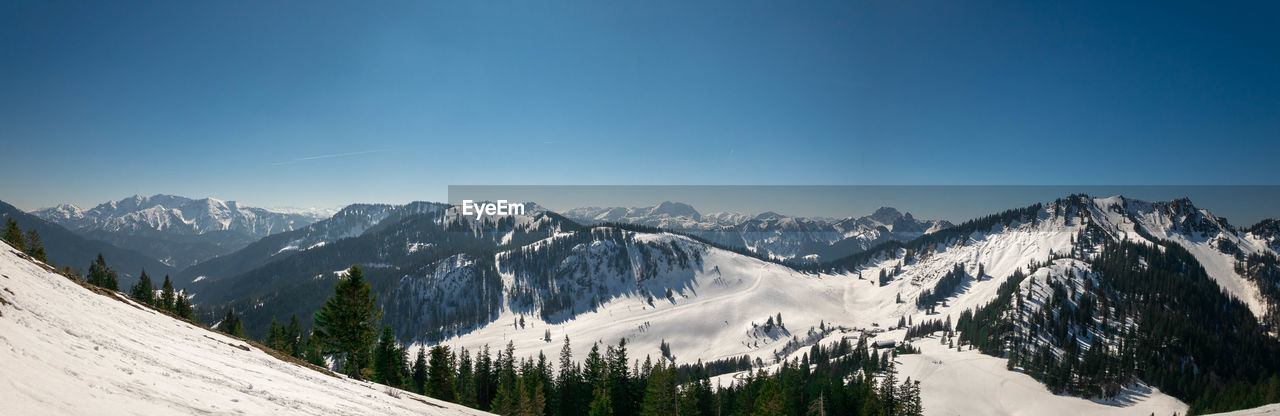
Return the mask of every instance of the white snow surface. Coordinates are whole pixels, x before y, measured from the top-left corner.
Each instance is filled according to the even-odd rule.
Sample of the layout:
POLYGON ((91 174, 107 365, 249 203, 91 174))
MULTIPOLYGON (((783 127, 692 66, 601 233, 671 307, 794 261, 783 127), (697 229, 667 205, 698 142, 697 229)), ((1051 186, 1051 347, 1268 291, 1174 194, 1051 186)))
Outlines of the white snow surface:
POLYGON ((1155 388, 1140 383, 1126 387, 1117 398, 1106 400, 1091 400, 1078 397, 1052 394, 1043 384, 1020 372, 1011 372, 1006 369, 1007 360, 982 354, 975 350, 959 352, 940 343, 937 336, 916 340, 912 344, 922 349, 922 353, 898 356, 898 380, 909 379, 921 381, 921 399, 925 415, 1030 415, 1041 416, 1064 415, 1157 415, 1186 414, 1187 405, 1155 388))
POLYGON ((1226 416, 1280 416, 1280 404, 1271 404, 1255 408, 1215 414, 1215 415, 1226 416))
POLYGON ((0 415, 166 415, 183 414, 328 415, 431 415, 484 413, 399 390, 394 398, 385 386, 338 377, 275 358, 241 340, 181 321, 139 305, 116 293, 117 299, 95 293, 22 257, 2 243, 0 247, 0 327, 0 415))

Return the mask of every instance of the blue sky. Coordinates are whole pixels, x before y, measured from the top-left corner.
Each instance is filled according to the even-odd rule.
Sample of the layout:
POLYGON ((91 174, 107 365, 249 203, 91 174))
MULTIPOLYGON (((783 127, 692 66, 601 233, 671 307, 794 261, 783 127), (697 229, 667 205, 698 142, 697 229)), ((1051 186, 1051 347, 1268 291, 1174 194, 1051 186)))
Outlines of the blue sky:
POLYGON ((1280 172, 1280 37, 1276 3, 1088 2, 673 2, 230 2, 2 2, 0 20, 0 199, 26 209, 68 202, 85 206, 130 195, 164 193, 237 200, 259 206, 331 207, 351 203, 446 199, 447 185, 476 184, 936 184, 1275 184, 1280 172))

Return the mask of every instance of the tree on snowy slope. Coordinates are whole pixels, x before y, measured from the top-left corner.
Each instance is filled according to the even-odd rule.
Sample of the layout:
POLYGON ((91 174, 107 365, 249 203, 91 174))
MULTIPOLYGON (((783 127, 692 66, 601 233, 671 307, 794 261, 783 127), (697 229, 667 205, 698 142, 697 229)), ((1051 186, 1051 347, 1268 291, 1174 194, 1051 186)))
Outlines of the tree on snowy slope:
POLYGON ((238 317, 235 313, 234 308, 229 309, 227 314, 217 327, 217 330, 224 333, 240 337, 245 337, 243 325, 238 317))
POLYGON ((46 255, 38 231, 34 229, 28 230, 24 236, 16 221, 10 216, 6 221, 5 229, 3 233, 3 239, 17 249, 39 261, 47 263, 46 255))
POLYGON ((175 314, 181 318, 189 320, 193 319, 194 315, 191 304, 185 291, 185 289, 177 294, 173 310, 175 314))
POLYGON ((43 247, 41 239, 37 230, 33 229, 27 231, 26 236, 26 253, 39 261, 47 263, 47 259, 45 251, 43 247))
POLYGON ((425 394, 428 377, 427 360, 424 346, 420 346, 411 370, 411 386, 414 392, 421 394, 425 394))
POLYGON ((432 397, 450 402, 458 402, 455 387, 455 374, 448 347, 441 345, 437 345, 431 348, 429 355, 429 364, 427 372, 426 394, 432 397))
POLYGON ((166 273, 162 286, 162 290, 159 302, 158 307, 167 311, 174 311, 175 307, 176 295, 173 285, 168 275, 166 273))
POLYGON ((380 338, 374 350, 373 365, 373 380, 385 385, 398 388, 403 386, 403 381, 401 370, 404 360, 404 352, 396 343, 394 334, 390 327, 384 327, 380 338))
POLYGON ((138 281, 130 290, 130 296, 140 302, 149 305, 155 305, 154 292, 154 287, 149 277, 144 270, 142 270, 138 281))
POLYGON ((26 251, 26 243, 20 228, 18 226, 17 222, 11 216, 6 219, 5 229, 3 233, 3 239, 19 251, 26 251))
POLYGON ((113 291, 119 291, 118 275, 115 271, 106 265, 104 258, 100 252, 96 259, 91 263, 88 274, 88 283, 113 291))
POLYGON ((382 311, 376 307, 376 298, 371 295, 371 287, 364 279, 362 271, 355 265, 348 270, 348 277, 339 281, 335 286, 334 295, 328 299, 320 311, 316 312, 314 318, 316 330, 311 342, 318 343, 322 353, 340 355, 343 360, 342 372, 354 378, 362 379, 361 370, 370 363, 371 350, 377 336, 377 322, 381 319, 382 311))
POLYGON ((677 384, 675 368, 666 364, 663 360, 659 360, 657 365, 653 367, 649 375, 640 413, 645 416, 654 415, 678 415, 678 401, 677 384))

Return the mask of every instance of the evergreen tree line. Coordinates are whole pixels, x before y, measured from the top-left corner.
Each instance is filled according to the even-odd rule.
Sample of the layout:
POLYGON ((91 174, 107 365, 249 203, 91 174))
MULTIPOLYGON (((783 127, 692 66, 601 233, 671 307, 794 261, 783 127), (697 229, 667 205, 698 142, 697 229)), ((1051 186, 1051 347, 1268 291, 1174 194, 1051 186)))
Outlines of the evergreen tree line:
POLYGON ((952 322, 949 314, 945 321, 938 319, 931 319, 923 321, 919 324, 908 327, 903 341, 921 338, 940 331, 944 332, 948 332, 952 331, 952 322))
MULTIPOLYGON (((129 293, 130 297, 139 302, 171 313, 186 320, 192 320, 194 316, 192 305, 184 290, 176 291, 169 276, 166 274, 162 283, 160 293, 156 295, 156 290, 146 271, 142 270, 137 283, 131 287, 129 293)), ((100 270, 107 270, 110 277, 110 282, 118 282, 115 278, 115 272, 106 266, 100 253, 94 264, 100 270)))
POLYGON ((34 229, 28 230, 25 234, 19 227, 17 221, 11 217, 6 217, 5 226, 3 233, 3 239, 16 249, 24 253, 41 262, 48 263, 46 254, 38 231, 34 229))
MULTIPOLYGON (((596 275, 635 275, 633 280, 639 282, 650 279, 671 268, 688 269, 702 266, 702 250, 674 241, 668 243, 635 241, 633 229, 648 229, 643 227, 630 226, 626 227, 596 226, 534 246, 501 253, 503 263, 510 265, 516 276, 515 287, 508 288, 508 304, 514 309, 524 312, 537 313, 546 321, 553 322, 570 319, 579 313, 595 309, 600 304, 620 295, 618 285, 581 277, 596 275), (584 253, 581 248, 603 243, 608 249, 584 253)), ((674 299, 675 292, 668 291, 659 295, 674 299)))
MULTIPOLYGON (((194 316, 191 305, 184 291, 176 292, 168 275, 165 276, 160 295, 156 294, 149 276, 142 270, 138 284, 130 288, 130 296, 141 303, 172 313, 190 321, 194 316)), ((34 229, 23 232, 14 218, 7 217, 2 238, 15 248, 37 260, 47 263, 47 257, 38 231, 34 229)), ((90 284, 114 291, 119 291, 119 280, 117 272, 107 265, 103 256, 100 252, 90 265, 88 276, 81 276, 79 269, 72 270, 69 266, 60 270, 64 275, 79 280, 83 280, 90 284)))
MULTIPOLYGON (((400 365, 401 385, 421 394, 504 415, 609 415, 620 416, 653 415, 858 415, 862 414, 921 415, 918 381, 898 382, 892 370, 892 352, 869 350, 864 337, 855 348, 845 340, 830 346, 814 346, 802 358, 785 362, 774 375, 759 371, 730 386, 712 388, 706 364, 681 366, 662 358, 629 361, 625 339, 614 345, 594 344, 582 363, 575 362, 567 336, 559 358, 558 370, 544 355, 521 359, 514 358, 514 347, 511 343, 493 359, 487 346, 472 355, 464 349, 456 351, 442 345, 420 349, 415 360, 400 365), (871 374, 885 373, 879 381, 871 374)), ((734 360, 738 364, 750 362, 743 357, 734 360)))
POLYGON ((1235 269, 1238 274, 1254 282, 1267 305, 1262 319, 1264 327, 1269 331, 1273 332, 1280 328, 1280 258, 1270 253, 1252 253, 1235 263, 1235 269))
MULTIPOLYGON (((173 314, 183 319, 190 320, 194 318, 193 308, 184 290, 176 290, 168 275, 165 276, 160 293, 156 294, 155 288, 147 272, 142 269, 138 282, 130 288, 128 293, 131 298, 138 302, 173 314)), ((79 276, 79 270, 72 270, 68 267, 61 270, 66 276, 112 291, 119 291, 119 282, 118 273, 107 264, 103 256, 100 252, 95 259, 91 262, 87 276, 79 276)))
MULTIPOLYGON (((320 367, 326 367, 326 361, 318 342, 311 342, 315 333, 304 331, 296 316, 292 316, 288 325, 280 325, 277 320, 272 319, 266 338, 261 340, 262 344, 278 352, 320 367)), ((221 332, 243 338, 248 338, 245 331, 244 325, 234 308, 230 308, 224 318, 215 325, 215 329, 221 332)))
MULTIPOLYGON (((315 329, 306 337, 294 318, 286 325, 271 324, 265 345, 322 366, 328 356, 336 368, 350 377, 369 380, 502 415, 761 415, 855 414, 920 415, 919 382, 898 382, 893 372, 893 351, 869 350, 865 336, 854 347, 846 339, 829 346, 815 345, 799 359, 785 362, 776 374, 758 372, 733 385, 711 389, 711 371, 729 371, 751 366, 746 356, 723 362, 682 366, 664 358, 629 359, 625 338, 615 345, 594 344, 582 362, 575 362, 567 336, 556 367, 543 355, 517 359, 512 342, 494 356, 487 345, 474 353, 441 345, 419 348, 413 356, 399 344, 391 327, 380 326, 381 312, 360 269, 353 266, 315 317, 315 329), (886 374, 877 381, 876 373, 886 374)), ((222 322, 233 327, 237 319, 233 310, 222 322)))
POLYGON ((1020 369, 1046 384, 1051 391, 1091 397, 1114 397, 1122 387, 1138 378, 1191 405, 1191 414, 1217 412, 1253 407, 1280 400, 1275 386, 1280 367, 1280 343, 1271 337, 1243 303, 1224 294, 1191 254, 1174 242, 1151 245, 1109 241, 1088 261, 1097 279, 1069 274, 1064 282, 1054 281, 1048 285, 1049 296, 1040 308, 1030 308, 1018 287, 1026 276, 1019 270, 999 288, 997 298, 987 305, 963 312, 956 322, 960 345, 968 344, 987 354, 1008 357, 1010 369, 1020 369))
POLYGON ((938 281, 933 289, 927 289, 923 290, 917 299, 916 305, 919 310, 926 310, 930 313, 933 313, 935 307, 946 299, 954 294, 956 290, 962 283, 966 275, 963 263, 957 264, 938 281))

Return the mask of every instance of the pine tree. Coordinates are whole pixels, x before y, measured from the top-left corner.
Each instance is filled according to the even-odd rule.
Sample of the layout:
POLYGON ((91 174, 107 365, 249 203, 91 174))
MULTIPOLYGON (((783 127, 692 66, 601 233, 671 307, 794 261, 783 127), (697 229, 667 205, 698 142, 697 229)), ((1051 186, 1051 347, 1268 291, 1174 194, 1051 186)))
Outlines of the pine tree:
POLYGON ((494 386, 493 381, 493 372, 492 359, 490 354, 488 345, 486 343, 476 354, 474 375, 475 379, 475 400, 476 408, 488 411, 492 402, 494 386))
POLYGON ((361 371, 371 361, 369 356, 377 335, 377 323, 381 318, 382 312, 376 307, 376 300, 370 293, 370 285, 364 279, 361 270, 355 265, 348 270, 348 276, 335 285, 334 294, 315 315, 315 332, 311 341, 318 344, 321 352, 328 354, 341 354, 344 361, 343 372, 353 378, 359 379, 363 378, 361 371))
POLYGON ((282 331, 274 315, 268 327, 268 335, 266 340, 266 344, 268 347, 279 351, 283 350, 282 346, 283 342, 282 331))
POLYGON ((536 410, 539 415, 552 413, 551 398, 554 397, 555 389, 554 382, 552 376, 553 370, 545 354, 539 351, 538 357, 533 368, 536 381, 533 386, 534 390, 531 393, 531 398, 536 410))
POLYGON ((116 272, 106 265, 104 258, 100 252, 96 259, 91 263, 88 274, 88 283, 113 291, 118 291, 118 276, 116 272))
POLYGON ((310 364, 320 367, 327 367, 327 364, 321 348, 318 342, 315 342, 315 332, 313 331, 308 337, 304 346, 303 359, 310 364))
POLYGON ((919 381, 913 381, 908 378, 901 386, 898 393, 901 412, 893 413, 905 416, 921 416, 923 411, 920 395, 919 381))
POLYGON ((666 366, 663 361, 659 361, 657 365, 653 367, 649 375, 640 413, 643 416, 675 416, 678 411, 678 406, 675 375, 675 368, 666 366))
POLYGON ((235 313, 234 308, 229 308, 227 314, 217 327, 217 330, 224 333, 243 338, 245 334, 242 323, 235 313))
POLYGON ((612 409, 613 405, 610 397, 608 385, 599 385, 594 389, 593 398, 588 407, 588 416, 613 416, 612 409))
POLYGON ((15 219, 11 217, 7 217, 6 220, 5 229, 3 233, 3 239, 6 241, 16 249, 25 252, 26 250, 26 243, 22 232, 15 219))
POLYGON ((608 382, 610 389, 609 398, 613 406, 613 415, 626 416, 633 414, 637 406, 631 393, 630 378, 625 338, 619 340, 618 346, 607 348, 607 360, 608 382))
POLYGON ((441 345, 436 345, 431 348, 430 353, 427 382, 427 395, 432 397, 450 402, 458 402, 457 398, 455 384, 455 373, 449 358, 450 355, 448 347, 441 345))
POLYGON ((26 238, 26 253, 35 259, 42 262, 47 263, 47 258, 41 239, 37 230, 32 229, 27 231, 26 238))
POLYGON ((299 339, 302 335, 300 325, 295 315, 291 315, 290 323, 283 329, 284 345, 284 351, 294 357, 301 358, 301 354, 302 352, 299 347, 299 339))
POLYGON ((149 277, 146 273, 145 269, 140 272, 139 280, 130 290, 130 296, 141 303, 149 305, 155 305, 154 291, 154 287, 149 277))
POLYGON ((579 386, 582 382, 578 369, 572 358, 572 351, 569 338, 566 334, 559 360, 559 372, 556 379, 556 384, 558 388, 558 396, 552 402, 557 414, 579 414, 584 413, 586 409, 581 406, 580 395, 584 393, 579 390, 579 386))
POLYGON ((515 414, 519 409, 519 391, 517 391, 517 377, 514 367, 514 344, 510 340, 505 350, 499 353, 497 365, 497 389, 491 404, 491 412, 499 414, 515 414))
POLYGON ((194 318, 193 310, 184 288, 177 296, 175 301, 174 312, 178 317, 189 320, 194 318))
POLYGON ((751 415, 756 416, 781 416, 785 415, 784 399, 777 379, 761 375, 766 378, 754 403, 751 415))
POLYGON ((400 387, 402 383, 400 368, 402 358, 398 353, 398 347, 395 340, 394 334, 390 327, 384 327, 375 349, 373 360, 373 372, 374 376, 373 381, 378 382, 393 387, 400 387))
POLYGON ((533 377, 531 383, 527 386, 530 388, 528 405, 525 409, 526 415, 537 416, 542 416, 546 414, 547 403, 546 390, 542 377, 533 377))
POLYGON ((174 287, 168 275, 166 274, 162 285, 162 289, 159 307, 164 310, 169 311, 174 311, 176 298, 174 287))
POLYGON ((610 390, 607 364, 600 353, 598 343, 592 345, 592 348, 583 364, 583 377, 588 385, 592 387, 592 399, 588 404, 588 414, 595 416, 607 416, 613 414, 613 405, 610 396, 610 390))
POLYGON ((426 390, 428 375, 427 364, 427 360, 424 346, 420 346, 412 368, 412 386, 414 391, 420 394, 427 394, 427 388, 426 390))
MULTIPOLYGON (((897 385, 897 380, 895 375, 895 371, 890 364, 885 364, 885 375, 883 379, 879 390, 880 396, 880 400, 886 409, 896 409, 900 406, 898 402, 897 385)), ((888 357, 888 351, 883 357, 888 357)), ((896 414, 890 410, 889 414, 896 414)))
POLYGON ((476 396, 476 387, 472 361, 466 349, 464 348, 459 351, 458 375, 455 386, 458 391, 458 403, 471 408, 478 408, 476 396))

